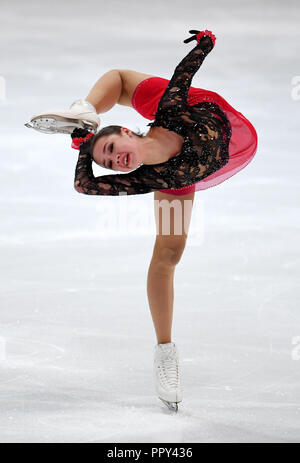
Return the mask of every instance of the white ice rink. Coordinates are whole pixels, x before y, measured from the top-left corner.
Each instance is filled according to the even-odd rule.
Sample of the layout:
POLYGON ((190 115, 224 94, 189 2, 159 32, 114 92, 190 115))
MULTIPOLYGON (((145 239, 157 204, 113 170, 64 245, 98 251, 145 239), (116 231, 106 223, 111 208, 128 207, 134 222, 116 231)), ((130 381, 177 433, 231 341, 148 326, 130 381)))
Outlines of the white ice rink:
MULTIPOLYGON (((0 193, 0 442, 300 442, 300 328, 299 279, 300 91, 296 88, 300 81, 300 9, 298 0, 276 1, 178 1, 77 1, 0 0, 0 114, 1 120, 0 193), (173 336, 180 353, 184 399, 176 416, 169 412, 155 396, 152 375, 153 352, 156 340, 146 294, 146 278, 155 239, 153 194, 124 197, 81 196, 72 188, 78 151, 72 150, 70 136, 46 135, 23 127, 31 115, 48 109, 68 107, 76 98, 85 97, 96 80, 111 68, 132 69, 170 79, 177 64, 195 44, 183 44, 191 29, 211 29, 218 38, 216 46, 194 78, 192 85, 216 91, 252 122, 258 132, 259 144, 255 158, 244 170, 217 187, 196 193, 190 236, 182 259, 176 270, 173 336)), ((119 124, 146 132, 148 121, 130 108, 119 106, 101 116, 101 125, 119 124)), ((95 167, 98 176, 108 171, 95 167)))

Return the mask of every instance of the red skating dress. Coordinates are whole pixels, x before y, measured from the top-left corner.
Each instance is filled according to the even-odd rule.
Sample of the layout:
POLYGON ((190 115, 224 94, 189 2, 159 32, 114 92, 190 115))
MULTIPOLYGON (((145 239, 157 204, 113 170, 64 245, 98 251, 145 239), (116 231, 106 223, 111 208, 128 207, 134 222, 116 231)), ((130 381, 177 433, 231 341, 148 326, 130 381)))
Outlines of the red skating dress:
MULTIPOLYGON (((190 87, 188 93, 187 104, 192 106, 200 102, 210 102, 217 103, 225 113, 231 123, 232 133, 229 145, 229 160, 227 164, 215 172, 201 180, 191 185, 182 188, 174 189, 163 189, 158 191, 175 195, 183 195, 216 186, 231 177, 245 167, 253 158, 257 149, 257 134, 255 129, 248 119, 234 108, 222 97, 217 93, 200 88, 190 87)), ((144 80, 135 89, 132 99, 132 104, 136 111, 144 117, 150 120, 154 120, 158 104, 170 81, 160 77, 152 77, 144 80)))
MULTIPOLYGON (((192 79, 213 47, 213 40, 207 36, 201 38, 198 43, 177 66, 170 81, 159 77, 148 78, 139 84, 134 93, 132 100, 133 106, 140 114, 149 119, 155 119, 148 126, 160 126, 179 134, 184 140, 180 152, 165 162, 151 165, 144 164, 132 171, 121 174, 94 176, 92 168, 92 159, 89 142, 81 144, 75 175, 75 183, 77 191, 91 195, 132 195, 160 191, 170 194, 183 195, 217 185, 235 174, 249 163, 255 154, 257 146, 257 136, 254 127, 243 115, 231 106, 217 93, 202 89, 191 87, 192 79)), ((71 137, 83 136, 78 128, 71 137)))

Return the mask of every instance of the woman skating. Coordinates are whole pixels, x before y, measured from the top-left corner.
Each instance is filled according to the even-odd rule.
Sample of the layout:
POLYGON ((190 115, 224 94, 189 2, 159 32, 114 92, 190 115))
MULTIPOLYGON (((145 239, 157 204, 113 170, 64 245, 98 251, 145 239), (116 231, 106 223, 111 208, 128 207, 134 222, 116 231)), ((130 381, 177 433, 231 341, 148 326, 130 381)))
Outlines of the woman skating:
POLYGON ((191 30, 194 35, 183 42, 197 41, 197 45, 178 65, 170 81, 153 76, 141 75, 132 71, 113 71, 99 79, 85 100, 77 100, 68 111, 50 112, 34 116, 29 125, 41 131, 71 133, 73 147, 80 150, 75 174, 74 187, 80 193, 95 195, 118 195, 154 193, 154 200, 166 199, 170 202, 177 198, 181 207, 181 214, 174 214, 169 235, 163 234, 161 218, 156 214, 157 235, 147 281, 148 298, 157 338, 154 369, 157 395, 177 410, 177 405, 182 399, 182 389, 179 376, 178 351, 171 338, 174 292, 173 288, 174 272, 185 248, 194 195, 195 191, 216 185, 233 175, 247 165, 256 153, 257 139, 255 130, 248 120, 216 93, 190 87, 193 76, 214 46, 215 36, 209 31, 200 32, 191 30), (96 133, 100 121, 97 114, 108 111, 117 103, 133 107, 146 117, 154 120, 148 133, 143 137, 121 126, 108 126, 96 133), (120 174, 93 177, 92 160, 103 167, 124 172, 120 174), (180 234, 174 232, 176 225, 185 216, 185 222, 180 234))

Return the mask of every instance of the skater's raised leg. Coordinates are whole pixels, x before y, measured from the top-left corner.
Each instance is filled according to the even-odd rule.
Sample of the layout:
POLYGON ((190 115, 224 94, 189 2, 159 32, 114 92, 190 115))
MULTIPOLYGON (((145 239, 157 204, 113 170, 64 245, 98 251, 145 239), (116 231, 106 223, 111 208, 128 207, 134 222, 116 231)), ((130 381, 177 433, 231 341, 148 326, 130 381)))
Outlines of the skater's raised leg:
POLYGON ((101 77, 98 80, 92 88, 89 93, 85 100, 91 103, 96 109, 97 114, 105 113, 115 106, 118 103, 122 93, 123 86, 120 72, 117 70, 111 70, 106 73, 101 77))
POLYGON ((29 124, 25 124, 27 127, 35 129, 45 133, 65 133, 69 134, 73 132, 74 128, 86 128, 92 132, 96 132, 100 124, 100 119, 98 114, 107 112, 118 103, 123 94, 123 84, 120 72, 117 70, 111 70, 101 76, 92 88, 85 99, 78 99, 72 104, 68 110, 49 111, 33 116, 29 124))
POLYGON ((131 70, 122 70, 114 69, 101 76, 91 89, 85 99, 84 98, 74 101, 68 110, 51 110, 32 116, 30 122, 24 126, 35 129, 41 132, 48 133, 62 133, 71 134, 75 128, 83 128, 95 133, 98 129, 100 125, 100 118, 98 114, 104 113, 110 110, 116 104, 132 107, 131 102, 134 90, 139 83, 145 79, 153 76, 135 71, 131 70))
POLYGON ((106 112, 119 102, 120 98, 123 98, 123 84, 120 72, 117 70, 111 70, 104 74, 94 85, 85 99, 79 99, 73 102, 68 110, 51 110, 32 116, 30 123, 24 124, 29 128, 33 128, 41 132, 48 133, 62 133, 71 134, 75 128, 83 128, 95 133, 99 127, 100 121, 98 114, 106 112))

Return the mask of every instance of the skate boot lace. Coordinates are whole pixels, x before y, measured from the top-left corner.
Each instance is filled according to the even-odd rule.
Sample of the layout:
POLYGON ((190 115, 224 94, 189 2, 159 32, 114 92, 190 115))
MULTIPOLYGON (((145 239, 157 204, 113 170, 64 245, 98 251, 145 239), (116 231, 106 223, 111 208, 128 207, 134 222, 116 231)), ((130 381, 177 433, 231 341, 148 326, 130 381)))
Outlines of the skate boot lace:
POLYGON ((162 383, 165 387, 173 389, 179 387, 179 370, 178 361, 175 352, 172 351, 164 353, 161 354, 160 359, 158 366, 158 370, 160 379, 162 383))

